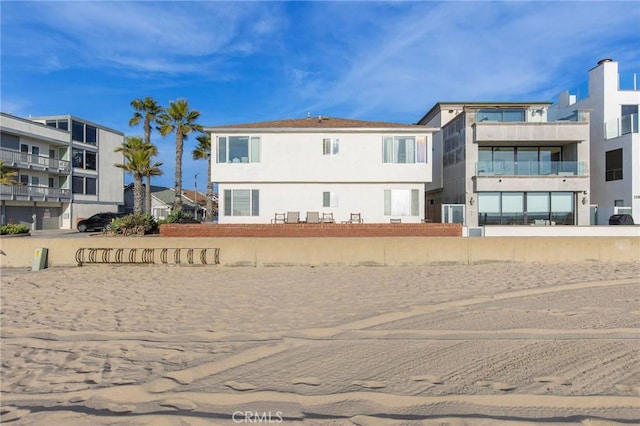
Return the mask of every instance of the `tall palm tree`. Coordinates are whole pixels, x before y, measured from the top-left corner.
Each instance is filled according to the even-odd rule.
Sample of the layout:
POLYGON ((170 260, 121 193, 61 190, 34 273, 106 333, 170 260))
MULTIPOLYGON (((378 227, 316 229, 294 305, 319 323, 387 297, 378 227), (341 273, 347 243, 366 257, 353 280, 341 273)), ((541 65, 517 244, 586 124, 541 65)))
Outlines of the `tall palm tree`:
POLYGON ((124 163, 116 163, 115 166, 122 169, 127 172, 132 174, 134 181, 133 193, 134 195, 134 213, 138 214, 142 212, 142 181, 145 171, 148 166, 150 155, 148 154, 149 148, 140 137, 126 137, 124 143, 119 147, 115 149, 115 152, 122 152, 124 159, 124 163))
MULTIPOLYGON (((143 99, 135 99, 130 103, 135 112, 129 122, 129 126, 135 126, 143 122, 144 136, 144 143, 151 146, 151 140, 152 124, 156 123, 159 115, 163 112, 163 108, 151 97, 146 97, 143 99)), ((147 179, 145 190, 145 203, 144 210, 147 214, 151 214, 151 192, 150 181, 151 175, 158 175, 163 173, 158 169, 145 175, 147 179)), ((157 155, 157 148, 152 145, 154 150, 152 156, 157 155)), ((158 168, 162 163, 156 164, 158 168)))
POLYGON ((213 188, 212 175, 211 152, 211 139, 210 134, 206 133, 195 138, 199 144, 192 152, 193 159, 196 160, 203 159, 207 161, 207 175, 206 208, 206 221, 210 223, 213 219, 213 188))
POLYGON ((204 127, 196 122, 200 115, 200 112, 196 110, 189 110, 188 100, 180 99, 176 101, 170 101, 170 105, 159 115, 158 120, 159 125, 158 129, 163 136, 165 136, 170 133, 175 133, 176 154, 175 181, 175 192, 174 211, 182 211, 182 163, 184 142, 192 132, 202 132, 204 127))
POLYGON ((15 180, 18 175, 18 171, 14 171, 9 169, 5 166, 4 161, 0 161, 0 184, 5 185, 16 185, 20 183, 15 180))

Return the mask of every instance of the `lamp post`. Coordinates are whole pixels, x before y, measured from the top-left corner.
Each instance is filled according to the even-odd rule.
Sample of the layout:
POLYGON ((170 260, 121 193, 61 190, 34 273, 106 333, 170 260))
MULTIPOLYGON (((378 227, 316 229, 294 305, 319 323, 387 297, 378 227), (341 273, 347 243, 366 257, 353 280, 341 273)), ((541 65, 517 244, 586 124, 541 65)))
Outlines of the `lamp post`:
POLYGON ((197 199, 198 198, 197 185, 197 178, 200 173, 199 171, 197 174, 196 172, 194 176, 195 186, 195 193, 194 197, 195 207, 195 219, 198 220, 198 211, 199 207, 197 199))

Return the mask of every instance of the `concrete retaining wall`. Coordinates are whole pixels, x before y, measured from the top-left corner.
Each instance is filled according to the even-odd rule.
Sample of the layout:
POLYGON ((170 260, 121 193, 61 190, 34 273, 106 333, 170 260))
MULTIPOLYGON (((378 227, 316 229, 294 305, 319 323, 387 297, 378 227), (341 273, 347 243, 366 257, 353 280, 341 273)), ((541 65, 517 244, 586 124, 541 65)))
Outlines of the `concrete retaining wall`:
POLYGON ((220 264, 226 266, 272 266, 305 265, 318 266, 329 265, 374 266, 453 264, 470 264, 494 262, 540 262, 551 263, 574 262, 640 262, 640 237, 505 237, 485 238, 440 237, 318 238, 170 238, 151 236, 141 237, 42 238, 28 237, 20 238, 0 239, 0 267, 31 267, 35 250, 40 247, 49 248, 49 266, 76 266, 75 253, 80 248, 220 248, 220 264))

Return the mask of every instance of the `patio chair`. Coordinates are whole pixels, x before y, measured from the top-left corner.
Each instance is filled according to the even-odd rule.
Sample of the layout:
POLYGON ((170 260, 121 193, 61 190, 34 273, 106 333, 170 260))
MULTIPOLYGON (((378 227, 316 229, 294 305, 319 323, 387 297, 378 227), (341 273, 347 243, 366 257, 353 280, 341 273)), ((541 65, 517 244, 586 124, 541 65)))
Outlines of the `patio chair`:
POLYGON ((275 213, 275 215, 273 219, 271 221, 272 224, 284 224, 286 219, 285 213, 275 213))
POLYGON ((323 213, 322 218, 322 223, 334 223, 334 220, 333 213, 323 213))
POLYGON ((299 212, 295 211, 296 212, 292 211, 286 213, 286 223, 289 224, 296 223, 300 223, 300 219, 299 216, 300 216, 299 212))
POLYGON ((315 211, 316 212, 307 212, 306 215, 306 223, 320 223, 319 212, 315 211))
POLYGON ((351 213, 350 216, 348 223, 363 223, 363 221, 360 213, 351 213))

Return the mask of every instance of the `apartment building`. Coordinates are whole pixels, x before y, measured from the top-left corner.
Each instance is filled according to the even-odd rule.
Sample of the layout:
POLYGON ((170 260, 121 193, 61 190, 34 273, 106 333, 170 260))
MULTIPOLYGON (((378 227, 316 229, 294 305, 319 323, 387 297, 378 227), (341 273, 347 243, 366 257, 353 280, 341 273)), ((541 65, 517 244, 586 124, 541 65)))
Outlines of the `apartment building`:
POLYGON ((270 223, 276 213, 299 212, 301 220, 306 218, 306 211, 332 214, 336 222, 347 221, 352 213, 359 213, 366 223, 388 223, 393 219, 405 222, 421 222, 424 218, 424 185, 431 180, 432 164, 430 156, 434 129, 424 126, 309 116, 305 118, 204 128, 211 135, 213 152, 213 181, 218 183, 219 203, 219 223, 270 223))
POLYGON ((592 215, 592 223, 607 224, 610 216, 616 213, 628 213, 633 215, 635 223, 640 223, 640 140, 638 115, 640 102, 640 73, 620 74, 618 63, 610 59, 604 59, 588 72, 588 86, 561 93, 556 107, 560 108, 587 109, 591 111, 590 130, 591 149, 590 156, 591 167, 590 172, 592 215))
POLYGON ((68 115, 32 118, 27 119, 0 113, 0 158, 6 166, 18 172, 19 185, 2 185, 0 192, 0 220, 4 223, 23 223, 34 229, 72 229, 77 221, 99 212, 117 211, 123 207, 123 172, 114 167, 115 163, 123 161, 122 155, 113 151, 124 142, 124 133, 68 115))
POLYGON ((496 225, 589 225, 589 111, 569 110, 551 110, 548 102, 440 102, 435 105, 419 120, 418 124, 442 129, 433 138, 433 181, 426 184, 426 220, 435 222, 460 223, 470 227, 496 225))

